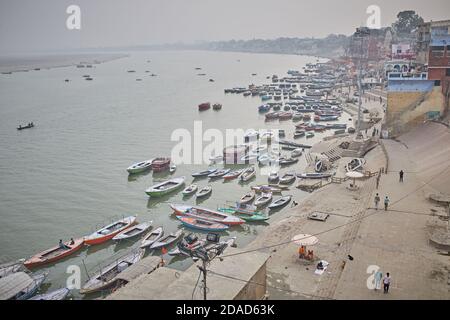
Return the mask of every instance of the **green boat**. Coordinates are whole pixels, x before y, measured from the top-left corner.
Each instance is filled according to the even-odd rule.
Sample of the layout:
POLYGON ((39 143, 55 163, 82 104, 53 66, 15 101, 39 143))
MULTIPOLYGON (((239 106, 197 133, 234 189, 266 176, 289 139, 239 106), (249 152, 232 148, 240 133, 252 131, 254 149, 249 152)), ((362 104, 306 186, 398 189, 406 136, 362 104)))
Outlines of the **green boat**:
POLYGON ((177 190, 184 186, 185 182, 185 177, 179 177, 181 178, 176 178, 165 181, 157 184, 149 188, 144 192, 151 197, 161 197, 167 194, 177 190))
POLYGON ((218 211, 229 214, 233 214, 237 215, 242 219, 248 222, 253 222, 264 221, 269 219, 269 215, 259 212, 244 212, 235 208, 218 208, 218 211))

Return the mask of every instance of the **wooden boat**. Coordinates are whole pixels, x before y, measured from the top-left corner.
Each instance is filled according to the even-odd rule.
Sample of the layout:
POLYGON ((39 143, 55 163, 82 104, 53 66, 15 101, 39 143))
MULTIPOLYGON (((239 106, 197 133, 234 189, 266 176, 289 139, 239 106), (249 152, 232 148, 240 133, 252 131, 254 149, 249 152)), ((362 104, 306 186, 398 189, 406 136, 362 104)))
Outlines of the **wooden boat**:
POLYGON ((271 203, 268 207, 270 209, 274 209, 282 207, 286 205, 291 201, 292 197, 293 196, 289 195, 287 196, 283 196, 278 198, 271 203))
POLYGON ((69 295, 70 291, 70 289, 66 288, 62 288, 44 294, 40 294, 33 297, 27 300, 63 300, 69 295))
POLYGON ((255 196, 255 192, 251 191, 243 195, 240 200, 239 203, 243 204, 247 204, 252 202, 254 200, 255 196))
POLYGON ((198 105, 198 109, 199 111, 203 111, 207 110, 211 108, 211 106, 209 102, 205 102, 207 103, 202 103, 198 105))
POLYGON ((240 176, 244 170, 245 169, 241 169, 237 170, 231 171, 223 176, 223 179, 226 181, 234 179, 240 176))
POLYGON ((19 259, 19 260, 3 263, 0 266, 0 279, 5 277, 13 273, 20 272, 25 272, 26 268, 23 264, 25 260, 23 259, 19 259))
POLYGON ((153 242, 153 243, 150 247, 150 249, 157 249, 168 246, 172 244, 178 240, 184 233, 182 229, 170 234, 163 237, 157 241, 153 242))
POLYGON ((209 209, 196 206, 170 204, 170 206, 174 211, 177 216, 188 216, 201 219, 219 223, 232 226, 233 225, 238 225, 244 223, 244 221, 236 217, 231 216, 221 212, 209 209))
POLYGON ((37 274, 29 274, 25 272, 21 271, 19 272, 12 273, 7 276, 0 279, 0 300, 26 300, 30 298, 35 295, 38 290, 47 277, 48 272, 41 273, 37 274))
POLYGON ((306 179, 320 179, 327 178, 331 177, 332 174, 328 173, 303 173, 301 174, 297 174, 298 179, 299 178, 306 179))
POLYGON ((154 242, 158 241, 162 238, 164 234, 163 227, 159 227, 146 234, 142 240, 140 247, 143 248, 145 248, 151 246, 154 242))
POLYGON ((261 185, 259 186, 252 186, 251 189, 259 193, 262 192, 270 192, 274 194, 279 194, 283 191, 282 188, 278 187, 274 187, 269 185, 261 185))
POLYGON ((196 184, 192 184, 190 185, 183 190, 182 193, 185 196, 190 195, 194 193, 198 190, 198 185, 196 184))
POLYGON ((150 160, 143 161, 132 165, 127 168, 127 171, 131 174, 143 172, 147 170, 151 170, 152 168, 152 163, 154 159, 150 159, 150 160))
POLYGON ((298 162, 298 159, 296 158, 289 158, 281 157, 279 160, 280 167, 281 166, 285 166, 293 164, 298 162))
POLYGON ((185 177, 179 177, 162 182, 150 187, 145 191, 147 195, 151 196, 152 197, 160 197, 177 190, 182 187, 185 183, 185 177))
POLYGON ((218 170, 208 175, 209 178, 212 179, 219 178, 225 175, 231 171, 230 169, 221 169, 219 170, 218 170))
POLYGON ((205 197, 211 194, 212 192, 212 187, 211 185, 207 185, 197 191, 196 196, 196 198, 200 198, 205 197))
POLYGON ((247 222, 259 222, 264 221, 269 219, 269 215, 258 212, 253 213, 249 211, 248 213, 243 213, 239 212, 234 208, 219 208, 218 210, 225 213, 231 214, 235 214, 247 222))
POLYGON ((207 241, 205 240, 207 239, 199 239, 198 236, 190 232, 187 236, 183 237, 181 241, 178 242, 176 247, 168 252, 169 255, 179 255, 181 254, 187 256, 192 256, 193 251, 205 245, 207 241))
POLYGON ((362 170, 364 165, 366 162, 364 158, 354 158, 345 166, 347 172, 351 171, 355 171, 362 170))
POLYGON ((258 161, 260 165, 266 165, 270 163, 275 163, 277 160, 277 158, 276 158, 271 155, 267 154, 263 154, 258 157, 258 161))
POLYGON ((278 115, 279 120, 287 120, 292 119, 293 115, 292 112, 283 112, 279 113, 279 117, 278 115))
POLYGON ((218 103, 214 103, 216 104, 213 104, 213 110, 216 110, 217 111, 222 109, 222 104, 218 103))
POLYGON ((85 239, 82 238, 74 240, 74 244, 70 244, 70 241, 64 243, 67 248, 68 249, 64 249, 58 246, 52 248, 45 251, 39 253, 30 258, 24 262, 24 266, 28 268, 32 268, 46 264, 51 263, 64 258, 72 254, 81 249, 84 244, 84 240, 85 239))
POLYGON ((118 275, 129 267, 141 260, 146 250, 138 249, 118 259, 116 259, 111 263, 102 269, 88 280, 79 291, 82 294, 87 294, 99 291, 107 288, 112 286, 116 283, 118 275))
POLYGON ((322 160, 317 160, 319 161, 316 161, 314 168, 317 173, 319 173, 326 170, 326 168, 324 168, 324 164, 322 160))
POLYGON ((111 239, 116 235, 124 230, 129 228, 136 223, 136 216, 131 216, 124 218, 114 222, 98 230, 85 238, 85 244, 90 245, 94 245, 102 243, 107 241, 111 239))
POLYGON ((218 170, 216 168, 212 168, 212 169, 205 170, 200 172, 194 173, 193 172, 192 177, 194 177, 194 178, 207 176, 212 173, 218 170))
POLYGON ((294 133, 294 138, 299 138, 305 136, 306 132, 303 130, 296 130, 294 133))
POLYGON ((210 162, 213 163, 218 163, 223 162, 223 155, 218 155, 220 156, 211 156, 209 159, 210 162))
MULTIPOLYGON (((261 216, 268 216, 268 211, 265 209, 261 209, 251 204, 242 204, 238 202, 234 205, 236 206, 230 207, 234 210, 234 214, 240 215, 239 216, 239 217, 246 221, 248 221, 247 217, 256 215, 261 216)), ((255 221, 258 220, 260 221, 265 219, 254 217, 251 220, 255 221)))
POLYGON ((133 226, 119 233, 111 239, 116 241, 125 240, 142 235, 145 232, 151 227, 152 223, 152 221, 147 221, 149 222, 144 222, 133 226))
POLYGON ((18 131, 22 130, 32 128, 35 126, 33 125, 35 124, 31 123, 25 126, 19 125, 19 127, 17 127, 17 130, 20 130, 18 131))
POLYGON ((258 155, 252 154, 248 154, 240 158, 240 163, 256 163, 258 158, 258 155))
POLYGON ((186 227, 210 232, 214 231, 218 232, 227 230, 229 228, 227 225, 202 219, 186 216, 177 216, 177 217, 182 223, 186 227))
POLYGON ((171 160, 170 158, 158 157, 160 158, 155 158, 152 162, 152 168, 153 172, 160 172, 165 171, 170 169, 170 164, 171 160))
POLYGON ((272 199, 272 193, 268 192, 270 193, 262 193, 262 195, 256 198, 255 203, 254 201, 254 206, 259 207, 264 206, 269 203, 272 199))
POLYGON ((251 179, 256 176, 256 169, 252 166, 244 170, 244 172, 239 176, 240 181, 245 182, 249 181, 251 179))
POLYGON ((267 120, 278 119, 279 117, 279 113, 277 112, 270 112, 265 114, 265 119, 267 120))
POLYGON ((268 182, 271 183, 276 183, 278 182, 280 177, 279 176, 279 175, 277 171, 274 171, 270 172, 270 173, 268 177, 268 182))
POLYGON ((294 149, 291 153, 291 158, 296 158, 301 156, 303 152, 304 151, 300 148, 298 148, 294 149))
POLYGON ((177 166, 174 164, 170 166, 169 171, 170 173, 174 173, 176 170, 177 166))
POLYGON ((282 184, 290 184, 294 182, 296 178, 295 172, 287 172, 289 173, 285 173, 282 177, 281 175, 279 183, 282 184))

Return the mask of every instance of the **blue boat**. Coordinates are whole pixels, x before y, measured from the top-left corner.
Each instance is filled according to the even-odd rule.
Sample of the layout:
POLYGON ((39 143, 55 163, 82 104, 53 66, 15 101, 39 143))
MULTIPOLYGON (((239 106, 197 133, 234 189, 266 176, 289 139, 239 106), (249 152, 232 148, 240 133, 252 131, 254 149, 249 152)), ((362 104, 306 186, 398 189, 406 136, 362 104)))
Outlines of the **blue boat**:
POLYGON ((271 108, 270 105, 262 105, 258 107, 258 111, 261 112, 266 112, 270 111, 271 108))

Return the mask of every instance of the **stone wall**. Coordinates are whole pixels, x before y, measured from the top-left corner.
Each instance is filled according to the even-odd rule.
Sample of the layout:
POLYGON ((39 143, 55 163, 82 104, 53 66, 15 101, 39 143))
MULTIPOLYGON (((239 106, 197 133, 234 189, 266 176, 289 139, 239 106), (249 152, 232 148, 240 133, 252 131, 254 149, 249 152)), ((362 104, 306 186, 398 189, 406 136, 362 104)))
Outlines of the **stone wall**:
POLYGON ((388 92, 385 128, 389 131, 389 136, 394 137, 399 135, 424 122, 427 118, 427 112, 434 111, 438 111, 442 112, 444 107, 444 98, 441 91, 441 87, 434 87, 430 92, 422 92, 418 91, 412 92, 388 92))

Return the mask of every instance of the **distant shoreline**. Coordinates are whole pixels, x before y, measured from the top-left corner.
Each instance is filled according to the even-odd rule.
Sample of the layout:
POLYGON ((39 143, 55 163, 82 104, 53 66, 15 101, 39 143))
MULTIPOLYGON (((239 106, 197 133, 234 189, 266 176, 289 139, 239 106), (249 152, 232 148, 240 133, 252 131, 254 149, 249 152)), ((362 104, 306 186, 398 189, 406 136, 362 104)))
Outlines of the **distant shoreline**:
POLYGON ((10 74, 20 72, 26 72, 34 70, 47 69, 76 66, 80 64, 85 65, 95 65, 123 58, 128 56, 128 54, 108 53, 82 53, 78 54, 53 54, 32 56, 32 55, 15 56, 5 57, 7 56, 0 57, 0 74, 10 74))

